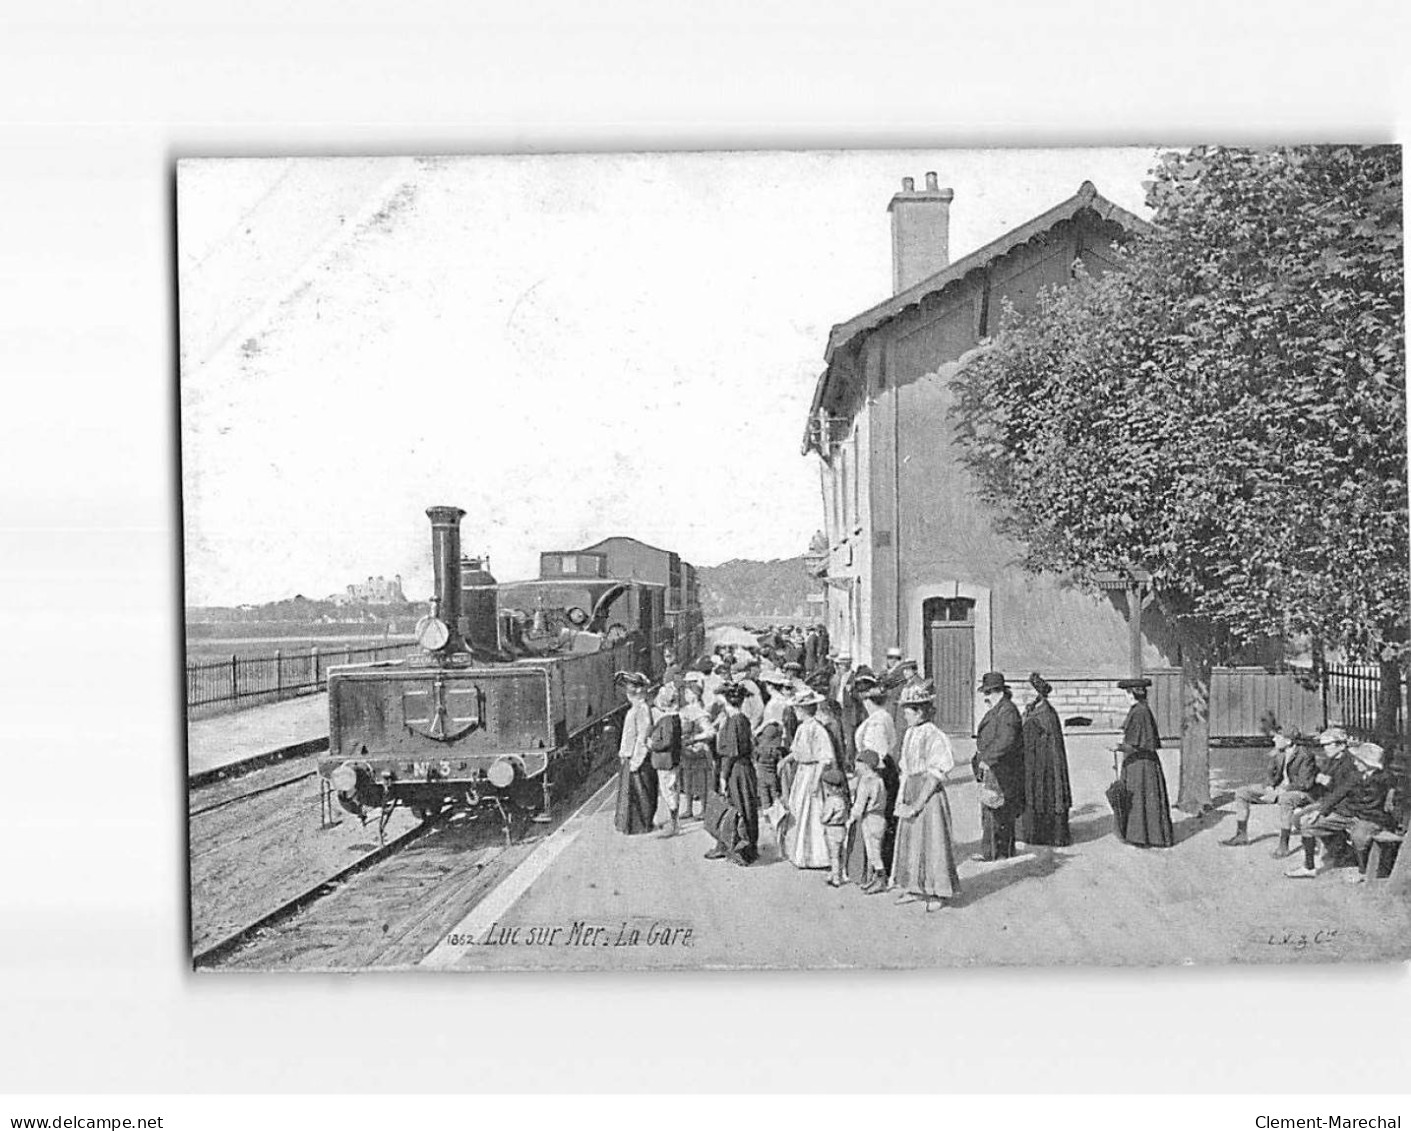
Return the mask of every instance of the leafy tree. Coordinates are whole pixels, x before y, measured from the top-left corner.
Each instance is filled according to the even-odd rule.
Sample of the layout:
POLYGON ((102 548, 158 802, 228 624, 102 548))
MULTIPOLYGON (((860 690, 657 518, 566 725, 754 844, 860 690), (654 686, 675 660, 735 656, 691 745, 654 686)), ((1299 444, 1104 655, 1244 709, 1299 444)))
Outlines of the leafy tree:
POLYGON ((1029 568, 1067 572, 1089 581, 1095 571, 1126 567, 1150 570, 1160 611, 1178 633, 1184 666, 1181 807, 1195 812, 1209 805, 1208 696, 1211 668, 1259 639, 1305 637, 1352 657, 1379 661, 1398 682, 1408 649, 1408 535, 1400 155, 1395 147, 1297 147, 1261 150, 1211 148, 1163 154, 1147 190, 1156 232, 1124 253, 1124 270, 1043 294, 1030 316, 1008 314, 1001 335, 954 380, 960 436, 968 466, 1002 529, 1025 544, 1029 568))

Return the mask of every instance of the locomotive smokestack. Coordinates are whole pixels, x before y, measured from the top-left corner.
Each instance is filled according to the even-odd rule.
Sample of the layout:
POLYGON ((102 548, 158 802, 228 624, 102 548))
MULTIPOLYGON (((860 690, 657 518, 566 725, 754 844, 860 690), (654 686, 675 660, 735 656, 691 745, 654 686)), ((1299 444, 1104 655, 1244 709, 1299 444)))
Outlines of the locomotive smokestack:
POLYGON ((442 650, 447 653, 466 650, 459 629, 461 607, 461 575, 460 522, 466 513, 462 508, 447 506, 436 506, 427 509, 426 513, 432 524, 433 566, 438 617, 447 627, 451 636, 442 650))

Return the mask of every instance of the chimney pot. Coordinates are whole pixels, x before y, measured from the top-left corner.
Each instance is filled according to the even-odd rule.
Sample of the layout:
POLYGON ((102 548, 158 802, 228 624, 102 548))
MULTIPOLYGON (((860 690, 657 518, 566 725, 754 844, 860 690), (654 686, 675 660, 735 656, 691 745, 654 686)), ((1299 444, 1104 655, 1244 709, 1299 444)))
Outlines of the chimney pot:
POLYGON ((940 189, 936 172, 925 173, 925 192, 915 194, 913 177, 903 178, 904 191, 894 196, 888 207, 892 223, 893 291, 899 293, 944 269, 949 263, 949 210, 954 194, 952 189, 940 189))
POLYGON ((902 184, 903 192, 910 193, 914 191, 915 185, 914 177, 904 177, 902 180, 902 184))

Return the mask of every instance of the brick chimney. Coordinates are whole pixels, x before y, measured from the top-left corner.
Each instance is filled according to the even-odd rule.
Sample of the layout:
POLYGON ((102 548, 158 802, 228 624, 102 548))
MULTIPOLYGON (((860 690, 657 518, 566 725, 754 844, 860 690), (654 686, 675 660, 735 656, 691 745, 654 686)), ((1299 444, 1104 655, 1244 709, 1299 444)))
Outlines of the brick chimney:
POLYGON ((954 194, 951 188, 940 189, 936 172, 926 172, 924 191, 916 191, 913 177, 904 178, 902 191, 893 197, 888 207, 892 220, 893 286, 895 295, 939 271, 949 265, 949 210, 954 194))

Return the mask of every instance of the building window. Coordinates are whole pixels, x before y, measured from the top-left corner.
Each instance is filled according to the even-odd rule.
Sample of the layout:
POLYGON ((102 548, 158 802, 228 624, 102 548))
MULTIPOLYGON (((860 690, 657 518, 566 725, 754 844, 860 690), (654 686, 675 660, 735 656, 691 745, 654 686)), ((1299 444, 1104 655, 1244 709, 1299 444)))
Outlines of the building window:
POLYGON ((923 620, 926 625, 939 622, 974 622, 975 600, 967 598, 929 598, 923 602, 923 620))
POLYGON ((851 457, 851 445, 845 444, 839 448, 839 466, 841 502, 840 507, 840 518, 843 529, 841 533, 844 540, 850 533, 853 525, 853 518, 850 505, 852 494, 850 482, 852 478, 850 465, 851 457))
POLYGON ((840 542, 844 536, 843 526, 844 522, 842 507, 843 494, 842 489, 842 474, 841 448, 835 444, 832 450, 832 456, 830 463, 831 506, 833 519, 830 541, 834 543, 840 542))
POLYGON ((860 521, 859 493, 860 463, 858 449, 858 432, 855 426, 852 433, 851 450, 851 456, 853 468, 852 481, 851 510, 851 527, 856 528, 860 521))
POLYGON ((561 572, 566 575, 576 574, 578 571, 578 561, 576 557, 568 555, 564 555, 561 560, 561 572))

